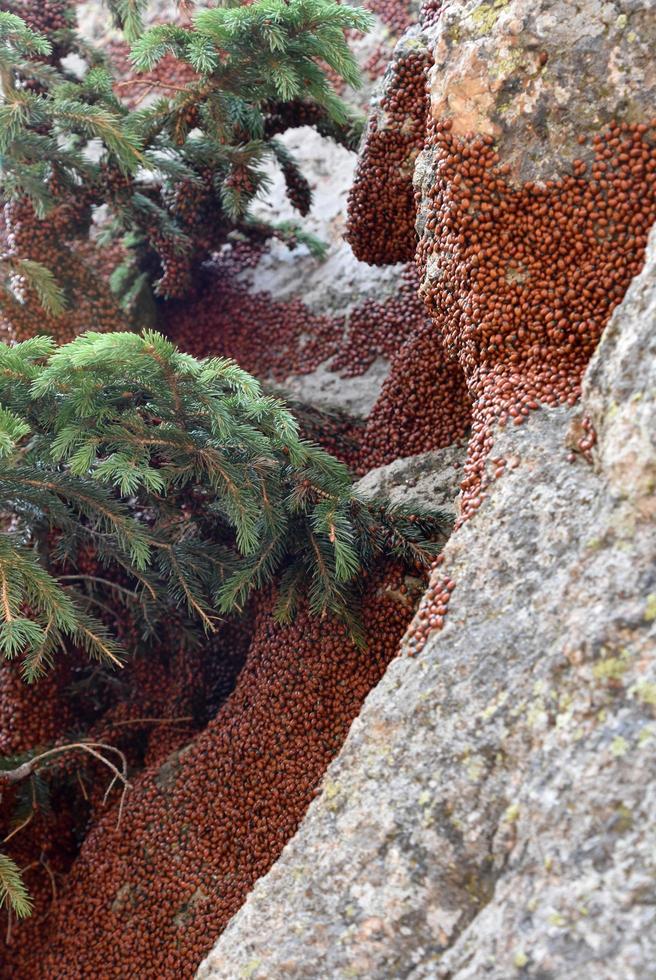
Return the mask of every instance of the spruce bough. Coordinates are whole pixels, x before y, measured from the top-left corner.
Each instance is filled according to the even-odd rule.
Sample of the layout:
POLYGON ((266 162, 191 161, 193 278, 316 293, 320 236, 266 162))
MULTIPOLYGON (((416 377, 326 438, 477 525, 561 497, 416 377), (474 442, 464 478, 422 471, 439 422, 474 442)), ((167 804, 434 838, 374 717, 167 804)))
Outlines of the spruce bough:
MULTIPOLYGON (((359 498, 347 468, 317 446, 300 438, 296 421, 280 400, 264 393, 259 383, 227 358, 191 358, 158 333, 89 333, 60 348, 49 337, 38 337, 14 346, 0 345, 0 496, 3 519, 0 534, 0 655, 19 660, 24 679, 31 683, 43 675, 65 649, 81 649, 107 667, 118 668, 133 651, 123 648, 96 607, 106 608, 116 590, 141 628, 144 641, 182 616, 194 628, 213 632, 224 615, 243 612, 252 592, 275 580, 278 594, 274 614, 279 622, 290 622, 302 595, 316 616, 334 615, 347 622, 355 640, 364 643, 356 611, 363 572, 382 557, 395 556, 414 566, 428 563, 437 551, 433 540, 446 523, 445 515, 409 513, 359 498), (90 549, 98 562, 99 574, 77 573, 79 556, 87 557, 90 549)), ((8 902, 18 918, 29 914, 31 905, 18 868, 9 856, 0 852, 0 907, 8 902)), ((30 760, 31 753, 18 760, 0 760, 1 771, 30 760)))
MULTIPOLYGON (((353 638, 364 644, 356 609, 363 576, 382 557, 395 556, 413 566, 427 564, 436 552, 434 540, 446 521, 442 514, 412 514, 358 498, 347 468, 301 435, 289 410, 229 359, 195 360, 155 332, 87 333, 63 347, 45 335, 0 348, 0 656, 17 660, 26 683, 38 680, 64 651, 82 651, 114 671, 141 646, 166 634, 180 643, 219 629, 222 617, 244 613, 252 592, 275 582, 277 621, 289 622, 302 599, 316 616, 337 616, 348 623, 353 638), (127 641, 113 627, 124 617, 134 626, 127 641)), ((252 220, 248 207, 267 184, 266 165, 274 159, 282 169, 290 199, 301 215, 310 207, 311 189, 278 135, 294 125, 308 124, 354 150, 362 123, 336 94, 323 69, 327 65, 350 85, 358 84, 358 70, 345 39, 345 29, 365 30, 370 22, 365 11, 327 0, 262 0, 247 6, 228 0, 217 9, 199 11, 188 28, 167 24, 143 31, 144 0, 111 0, 107 5, 132 46, 135 70, 149 72, 168 54, 192 68, 196 77, 186 86, 161 86, 167 93, 144 110, 127 107, 103 54, 84 44, 75 31, 75 3, 62 3, 68 27, 44 28, 39 3, 5 0, 0 11, 0 189, 11 234, 0 260, 1 317, 11 336, 30 336, 33 323, 57 333, 81 298, 76 288, 77 245, 90 249, 93 211, 104 204, 108 214, 99 244, 122 238, 126 258, 110 279, 131 323, 152 321, 158 304, 193 290, 195 271, 236 232, 256 242, 274 234, 292 246, 302 240, 318 252, 320 245, 295 225, 271 228, 252 220), (87 64, 82 78, 74 74, 65 59, 75 53, 87 64), (89 140, 95 140, 100 153, 88 154, 89 140)), ((7 904, 19 918, 30 913, 30 900, 15 862, 0 852, 0 907, 7 904)), ((30 767, 68 747, 36 748, 22 759, 0 760, 0 783, 27 765, 31 771, 29 813, 38 776, 30 767)))
MULTIPOLYGON (((281 167, 292 204, 304 215, 311 204, 311 188, 278 135, 294 125, 311 124, 324 134, 355 150, 363 122, 334 91, 324 66, 352 85, 358 85, 359 69, 344 37, 347 29, 366 30, 371 19, 364 10, 328 0, 264 0, 245 6, 227 2, 217 9, 197 11, 189 28, 171 24, 157 25, 142 33, 142 3, 121 0, 110 5, 115 17, 133 42, 132 60, 136 73, 152 71, 168 55, 187 66, 193 80, 183 86, 147 81, 140 91, 138 75, 125 90, 116 83, 104 54, 86 45, 75 32, 75 4, 67 9, 71 28, 42 33, 26 24, 31 6, 8 0, 0 14, 0 193, 7 200, 30 205, 36 225, 66 207, 74 218, 65 229, 68 248, 76 240, 89 248, 93 211, 103 205, 107 210, 100 243, 121 240, 127 257, 114 270, 111 283, 128 316, 140 326, 154 324, 153 306, 164 299, 182 297, 193 288, 197 269, 236 232, 256 242, 274 235, 294 247, 301 241, 319 253, 323 246, 294 223, 271 227, 251 218, 249 206, 269 185, 267 169, 273 161, 281 167), (148 107, 131 109, 121 96, 126 91, 161 94, 148 107), (84 59, 87 68, 82 77, 75 76, 66 59, 71 53, 84 59), (95 140, 100 152, 86 152, 90 141, 95 140)), ((53 282, 48 280, 48 261, 24 242, 10 249, 0 268, 0 286, 5 292, 6 318, 21 323, 21 310, 14 298, 24 299, 58 309, 75 301, 75 278, 60 267, 53 282)))
POLYGON ((89 593, 76 587, 74 573, 59 581, 57 569, 75 569, 79 549, 91 548, 108 571, 97 577, 101 591, 117 575, 125 577, 144 631, 152 631, 161 616, 177 608, 210 632, 222 616, 243 610, 252 591, 278 579, 277 619, 287 622, 304 594, 314 615, 333 614, 347 621, 358 639, 357 589, 361 571, 383 555, 395 555, 413 564, 427 564, 436 550, 430 539, 442 524, 442 517, 406 513, 358 498, 347 467, 299 435, 297 423, 281 401, 264 393, 259 383, 227 358, 194 359, 157 333, 86 334, 60 348, 44 336, 14 346, 0 345, 0 490, 3 511, 12 518, 0 534, 0 654, 19 659, 25 680, 32 681, 45 671, 62 645, 82 646, 96 659, 118 665, 126 654, 90 607, 89 593))

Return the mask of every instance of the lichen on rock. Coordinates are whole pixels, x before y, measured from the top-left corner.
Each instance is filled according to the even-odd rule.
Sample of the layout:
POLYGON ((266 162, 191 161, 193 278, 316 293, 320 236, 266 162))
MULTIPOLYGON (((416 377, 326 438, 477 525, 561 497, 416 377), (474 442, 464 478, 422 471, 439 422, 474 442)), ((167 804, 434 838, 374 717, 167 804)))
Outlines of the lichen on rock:
MULTIPOLYGON (((309 976, 470 980, 520 977, 642 980, 656 962, 654 792, 655 683, 656 423, 656 233, 644 252, 656 213, 656 121, 653 117, 655 16, 652 4, 450 0, 431 22, 430 115, 426 143, 415 170, 422 291, 433 320, 434 347, 472 402, 473 427, 460 501, 460 526, 448 543, 401 652, 391 665, 367 701, 298 832, 225 930, 198 978, 309 976)), ((414 393, 412 359, 399 352, 383 388, 391 407, 379 414, 381 447, 397 411, 404 418, 401 392, 414 393)), ((434 383, 430 411, 439 432, 468 419, 468 400, 434 383)), ((398 175, 377 167, 371 199, 381 201, 398 175)), ((364 189, 355 214, 367 215, 364 189)), ((375 144, 380 118, 368 134, 375 144)))
POLYGON ((656 680, 656 620, 649 614, 656 546, 653 491, 656 359, 656 235, 646 266, 613 316, 585 377, 583 403, 599 434, 593 465, 579 457, 571 463, 564 438, 576 408, 563 406, 535 410, 523 425, 496 432, 494 450, 515 462, 478 511, 446 544, 444 566, 458 582, 442 632, 431 634, 420 659, 396 658, 365 704, 298 833, 228 927, 197 975, 204 980, 235 977, 250 963, 253 978, 313 976, 319 963, 322 976, 464 980, 577 976, 588 980, 647 977, 656 957, 653 896, 656 846, 653 814, 655 716, 650 692, 656 680), (622 661, 622 671, 599 668, 622 661))

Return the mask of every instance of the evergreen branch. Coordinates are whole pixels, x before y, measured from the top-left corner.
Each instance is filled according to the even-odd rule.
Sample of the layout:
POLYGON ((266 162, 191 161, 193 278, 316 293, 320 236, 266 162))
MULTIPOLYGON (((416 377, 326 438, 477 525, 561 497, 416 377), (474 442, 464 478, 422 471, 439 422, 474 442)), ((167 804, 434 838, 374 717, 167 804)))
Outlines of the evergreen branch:
POLYGON ((126 131, 120 119, 113 113, 98 106, 92 106, 70 100, 56 102, 53 108, 53 117, 56 122, 63 123, 68 127, 81 130, 85 136, 100 139, 113 154, 120 169, 129 173, 145 162, 138 141, 134 135, 126 131))
POLYGON ((51 664, 58 649, 72 642, 109 666, 121 666, 125 654, 104 623, 84 611, 90 602, 113 618, 117 596, 135 600, 134 611, 146 621, 146 631, 152 633, 152 618, 180 606, 206 631, 215 630, 215 612, 242 611, 251 593, 281 578, 276 616, 287 619, 304 593, 313 615, 337 615, 359 636, 355 612, 360 569, 385 553, 397 555, 412 565, 426 564, 437 548, 430 540, 440 520, 367 504, 355 495, 348 469, 317 446, 299 437, 297 424, 282 402, 261 392, 260 385, 230 360, 216 358, 200 361, 177 350, 171 342, 151 331, 141 335, 88 333, 57 349, 43 337, 12 347, 0 345, 0 443, 7 453, 0 466, 0 495, 18 523, 15 536, 0 537, 0 651, 10 657, 21 654, 24 677, 32 681, 51 664), (74 562, 79 542, 92 541, 100 564, 121 567, 148 592, 148 599, 112 579, 110 573, 51 575, 36 547, 25 546, 39 526, 62 528, 62 540, 52 551, 52 561, 74 562), (67 584, 82 581, 89 590, 82 595, 67 584))
POLYGON ((117 27, 121 29, 128 41, 135 41, 143 33, 143 17, 148 4, 148 0, 107 0, 107 4, 117 27))
POLYGON ((7 855, 0 852, 0 908, 8 905, 19 919, 29 916, 32 910, 32 902, 23 881, 20 870, 13 860, 7 855))
POLYGON ((60 316, 66 308, 66 301, 64 292, 51 271, 41 263, 27 258, 17 259, 11 263, 17 274, 23 278, 27 287, 34 290, 37 294, 43 309, 54 316, 60 316))

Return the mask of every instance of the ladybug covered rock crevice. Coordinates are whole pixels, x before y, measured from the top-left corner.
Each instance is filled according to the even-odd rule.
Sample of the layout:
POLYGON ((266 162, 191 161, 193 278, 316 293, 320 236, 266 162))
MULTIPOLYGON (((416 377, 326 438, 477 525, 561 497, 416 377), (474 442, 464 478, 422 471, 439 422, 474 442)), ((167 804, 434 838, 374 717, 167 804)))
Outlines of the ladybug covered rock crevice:
MULTIPOLYGON (((447 353, 461 367, 472 403, 472 434, 464 476, 461 520, 474 514, 490 482, 503 473, 505 460, 486 468, 496 425, 517 424, 540 405, 573 404, 580 395, 581 377, 612 312, 643 265, 648 232, 656 217, 656 118, 653 114, 656 79, 652 55, 656 34, 655 13, 621 2, 619 12, 591 3, 588 17, 563 3, 545 5, 520 0, 481 12, 480 5, 467 4, 441 21, 428 80, 430 112, 425 145, 416 169, 421 293, 447 353)), ((593 435, 585 439, 584 452, 595 443, 593 435)))

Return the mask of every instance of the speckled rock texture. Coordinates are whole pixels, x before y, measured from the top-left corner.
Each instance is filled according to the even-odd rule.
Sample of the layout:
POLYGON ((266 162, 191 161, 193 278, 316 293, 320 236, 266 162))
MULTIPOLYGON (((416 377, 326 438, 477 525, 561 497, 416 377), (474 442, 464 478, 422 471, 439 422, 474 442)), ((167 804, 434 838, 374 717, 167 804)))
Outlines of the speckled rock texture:
POLYGON ((452 117, 454 135, 477 134, 493 135, 502 162, 511 164, 511 177, 519 181, 559 178, 576 157, 590 162, 593 149, 580 147, 577 137, 595 135, 617 115, 631 124, 643 120, 645 108, 654 105, 656 93, 656 23, 653 0, 486 0, 447 0, 443 7, 433 51, 434 65, 430 77, 431 110, 434 118, 452 117))
MULTIPOLYGON (((431 116, 437 121, 449 117, 454 136, 492 136, 501 162, 509 169, 504 178, 512 185, 561 179, 576 159, 591 165, 595 150, 593 138, 617 117, 630 124, 648 121, 656 104, 656 21, 654 0, 580 0, 576 4, 566 0, 446 0, 439 19, 424 35, 434 59, 428 78, 431 116)), ((421 239, 431 239, 436 232, 425 225, 431 214, 426 206, 439 160, 434 147, 427 147, 418 157, 414 176, 415 186, 422 199, 416 226, 421 239)), ((427 280, 432 272, 429 260, 427 280)))
POLYGON ((392 463, 373 469, 357 483, 357 489, 365 496, 375 496, 394 505, 438 509, 455 515, 459 484, 462 477, 461 470, 465 455, 465 446, 456 444, 446 448, 396 460, 392 463))
POLYGON ((530 977, 542 980, 649 980, 656 977, 656 754, 656 232, 645 267, 614 314, 586 375, 582 405, 534 411, 524 425, 497 431, 494 452, 508 459, 507 472, 494 484, 478 512, 446 544, 444 569, 457 583, 442 632, 432 634, 420 658, 398 657, 366 702, 305 821, 272 870, 257 885, 198 972, 200 980, 330 978, 479 980, 530 977), (571 435, 582 413, 588 413, 599 435, 592 462, 570 455, 571 435))

